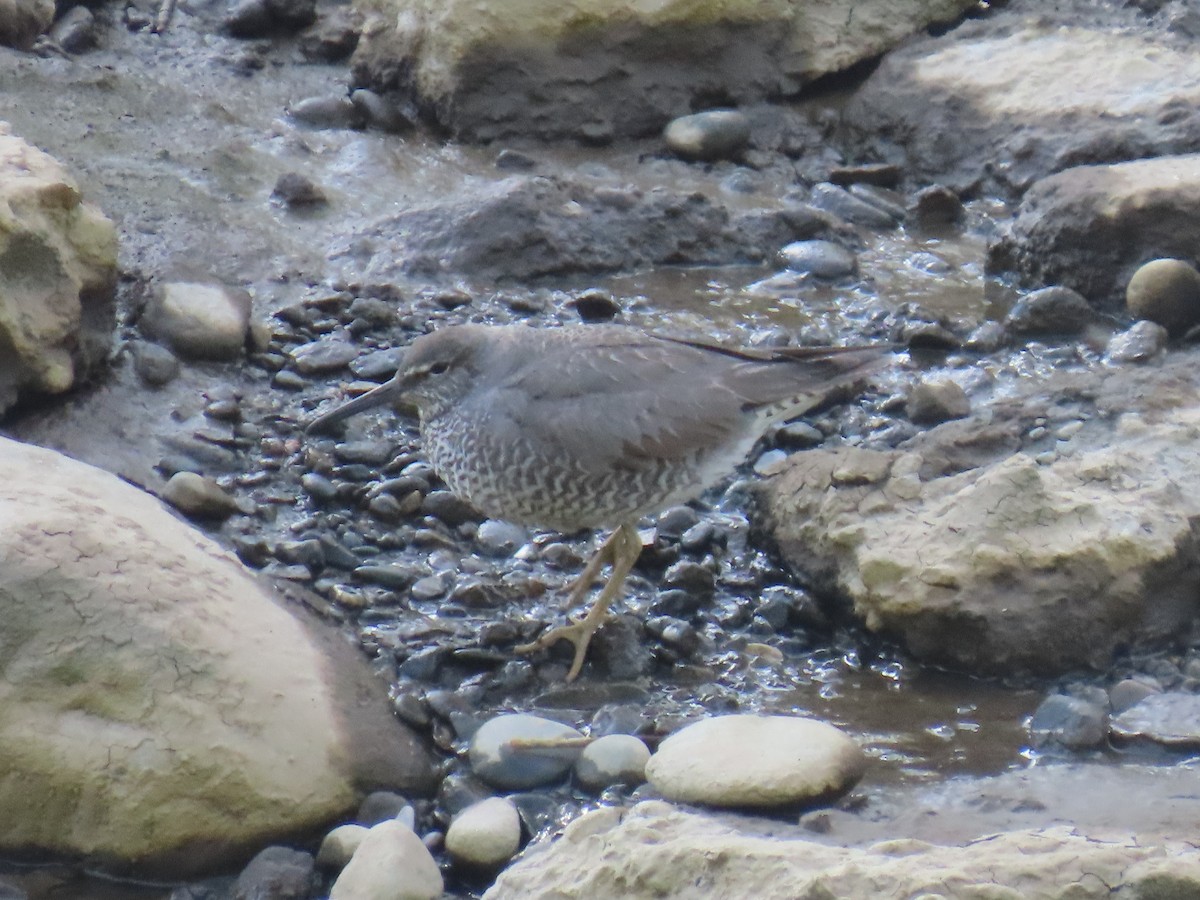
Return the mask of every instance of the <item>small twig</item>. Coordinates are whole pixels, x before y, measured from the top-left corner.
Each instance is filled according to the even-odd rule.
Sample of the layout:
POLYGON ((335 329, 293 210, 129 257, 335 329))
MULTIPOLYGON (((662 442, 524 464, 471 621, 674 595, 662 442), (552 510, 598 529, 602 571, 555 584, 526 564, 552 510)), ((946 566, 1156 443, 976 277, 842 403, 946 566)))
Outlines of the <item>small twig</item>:
POLYGON ((544 738, 515 738, 505 742, 505 746, 512 750, 537 752, 542 751, 550 751, 564 749, 574 749, 587 747, 595 738, 581 736, 579 737, 544 738))
POLYGON ((164 33, 168 27, 176 5, 176 0, 161 0, 159 10, 151 31, 156 34, 164 33))

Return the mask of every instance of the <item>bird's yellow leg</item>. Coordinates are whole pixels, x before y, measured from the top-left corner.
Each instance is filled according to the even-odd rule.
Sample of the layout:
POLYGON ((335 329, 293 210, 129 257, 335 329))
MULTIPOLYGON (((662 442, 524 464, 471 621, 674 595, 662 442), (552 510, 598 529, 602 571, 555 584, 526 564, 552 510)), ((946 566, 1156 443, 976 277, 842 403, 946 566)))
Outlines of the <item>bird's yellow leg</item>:
POLYGON ((589 563, 572 591, 572 600, 577 601, 588 588, 605 561, 611 561, 612 570, 600 593, 583 619, 577 622, 552 629, 533 642, 515 648, 516 652, 524 654, 547 648, 561 640, 566 640, 574 644, 576 651, 572 665, 566 677, 567 682, 574 680, 581 671, 592 636, 607 617, 608 608, 619 595, 625 580, 641 552, 642 543, 635 527, 625 523, 613 533, 589 563))

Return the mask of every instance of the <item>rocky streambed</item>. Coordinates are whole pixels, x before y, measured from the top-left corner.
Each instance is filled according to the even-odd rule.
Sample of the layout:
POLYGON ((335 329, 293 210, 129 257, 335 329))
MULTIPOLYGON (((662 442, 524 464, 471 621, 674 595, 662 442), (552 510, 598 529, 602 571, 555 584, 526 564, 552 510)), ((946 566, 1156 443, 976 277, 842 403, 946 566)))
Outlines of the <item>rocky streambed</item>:
MULTIPOLYGON (((722 53, 757 46, 763 68, 705 67, 705 29, 687 30, 673 75, 647 64, 632 107, 611 78, 583 91, 572 68, 543 47, 512 75, 508 32, 413 3, 392 32, 378 6, 182 3, 160 34, 150 29, 166 7, 75 7, 43 39, 0 51, 0 188, 7 203, 0 295, 19 301, 2 381, 6 435, 83 461, 5 443, 6 603, 3 757, 16 776, 1 793, 6 884, 17 896, 282 897, 488 895, 767 896, 785 882, 857 897, 1000 884, 1025 896, 1195 883, 1195 851, 1172 842, 1194 823, 1200 647, 1190 637, 1198 596, 1194 451, 1200 396, 1190 329, 1198 322, 1195 13, 1187 4, 933 4, 869 11, 800 67, 764 22, 723 24, 722 53), (706 497, 640 523, 645 547, 619 615, 599 633, 582 679, 566 684, 567 651, 521 657, 511 649, 564 617, 559 600, 599 538, 534 531, 483 518, 443 489, 404 410, 361 417, 335 438, 301 433, 315 411, 389 377, 412 338, 450 322, 524 322, 544 326, 602 320, 755 346, 892 341, 902 350, 861 392, 771 431, 743 467, 706 497), (738 714, 815 717, 854 739, 762 735, 738 714), (793 740, 817 753, 806 781, 765 751, 793 740), (569 747, 508 758, 506 740, 566 737, 569 747), (740 111, 661 128, 716 98, 740 111), (396 42, 415 66, 404 78, 387 66, 396 42), (685 752, 688 727, 727 727, 685 752), (161 496, 192 524, 171 520, 146 493, 161 496), (309 624, 286 625, 269 593, 309 624)), ((567 57, 625 71, 669 20, 622 44, 602 28, 567 57)), ((34 3, 11 22, 50 15, 34 3)))

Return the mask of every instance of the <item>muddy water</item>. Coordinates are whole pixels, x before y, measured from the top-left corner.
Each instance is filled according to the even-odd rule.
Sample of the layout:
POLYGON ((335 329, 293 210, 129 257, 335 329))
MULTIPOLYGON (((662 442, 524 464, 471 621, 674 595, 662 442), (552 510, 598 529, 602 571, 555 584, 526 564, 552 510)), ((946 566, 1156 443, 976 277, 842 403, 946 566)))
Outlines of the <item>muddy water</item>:
MULTIPOLYGON (((29 57, 0 50, 0 115, 19 135, 52 153, 77 175, 87 196, 120 224, 122 269, 137 281, 184 277, 222 280, 251 290, 259 317, 320 294, 355 274, 331 259, 363 223, 419 204, 465 195, 507 175, 493 165, 496 150, 447 145, 431 138, 303 129, 286 119, 286 106, 307 96, 345 93, 344 67, 301 64, 286 42, 253 51, 266 66, 250 73, 238 61, 250 47, 194 30, 184 14, 165 37, 127 33, 118 23, 104 29, 103 48, 74 60, 29 57), (276 177, 298 171, 320 184, 332 201, 325 209, 297 216, 269 200, 276 177)), ((862 636, 850 632, 776 653, 759 653, 745 636, 712 632, 713 651, 705 666, 681 666, 650 684, 602 689, 560 688, 492 697, 492 709, 542 709, 586 721, 599 704, 625 698, 668 720, 731 709, 812 713, 858 734, 876 761, 862 789, 870 793, 957 776, 989 775, 1028 765, 1024 722, 1046 687, 1016 688, 918 669, 888 649, 869 648, 862 636)), ((838 343, 861 341, 889 311, 915 302, 929 315, 966 328, 1003 313, 1005 300, 990 293, 982 272, 989 207, 971 209, 973 228, 957 239, 913 236, 902 229, 874 236, 860 256, 862 279, 853 286, 817 285, 767 267, 672 270, 574 279, 527 289, 553 295, 593 285, 610 290, 633 323, 746 340, 768 339, 776 328, 838 343)), ((202 391, 231 382, 246 394, 246 414, 302 416, 301 397, 278 397, 262 374, 221 366, 194 366, 166 389, 148 392, 122 363, 109 380, 51 408, 34 411, 12 426, 13 435, 59 448, 153 488, 162 438, 197 427, 202 391)), ((526 148, 543 171, 651 188, 664 182, 679 190, 721 192, 720 177, 673 161, 641 162, 650 145, 604 149, 526 148)), ((92 883, 84 890, 69 876, 47 871, 28 876, 34 896, 121 898, 131 890, 92 883)), ((368 648, 412 637, 416 627, 399 610, 358 626, 368 648)), ((413 616, 427 632, 476 633, 486 618, 449 620, 434 606, 413 616)), ((1034 349, 992 374, 998 385, 1059 361, 1034 349)), ((773 205, 789 185, 767 181, 753 193, 733 196, 748 207, 773 205)), ((300 505, 279 511, 271 538, 279 539, 310 512, 300 505)), ((628 606, 643 611, 649 598, 634 591, 628 606)), ((462 281, 463 286, 485 297, 493 287, 462 281)), ((751 565, 754 551, 728 565, 751 565)), ((158 888, 137 896, 165 896, 158 888)), ((727 593, 716 604, 738 602, 727 593)))

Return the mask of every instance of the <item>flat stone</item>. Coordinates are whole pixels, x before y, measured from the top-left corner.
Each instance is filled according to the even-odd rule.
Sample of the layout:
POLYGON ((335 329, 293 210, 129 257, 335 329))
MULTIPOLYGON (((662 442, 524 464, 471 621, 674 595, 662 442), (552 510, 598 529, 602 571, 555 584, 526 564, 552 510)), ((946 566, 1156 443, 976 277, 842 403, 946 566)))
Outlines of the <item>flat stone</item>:
POLYGON ((1200 749, 1200 696, 1188 693, 1170 692, 1150 694, 1113 718, 1110 728, 1114 737, 1126 740, 1142 739, 1176 749, 1200 749))
POLYGON ((814 719, 780 716, 729 715, 705 719, 688 726, 664 740, 646 765, 647 780, 668 800, 722 807, 779 807, 833 798, 851 787, 864 773, 867 761, 858 745, 840 729, 814 719))
POLYGON ((574 728, 552 720, 528 714, 501 715, 483 724, 471 738, 468 754, 471 765, 476 775, 492 786, 503 789, 524 789, 552 783, 561 779, 579 756, 580 748, 541 750, 515 749, 509 745, 509 741, 525 739, 581 738, 582 734, 574 728))

